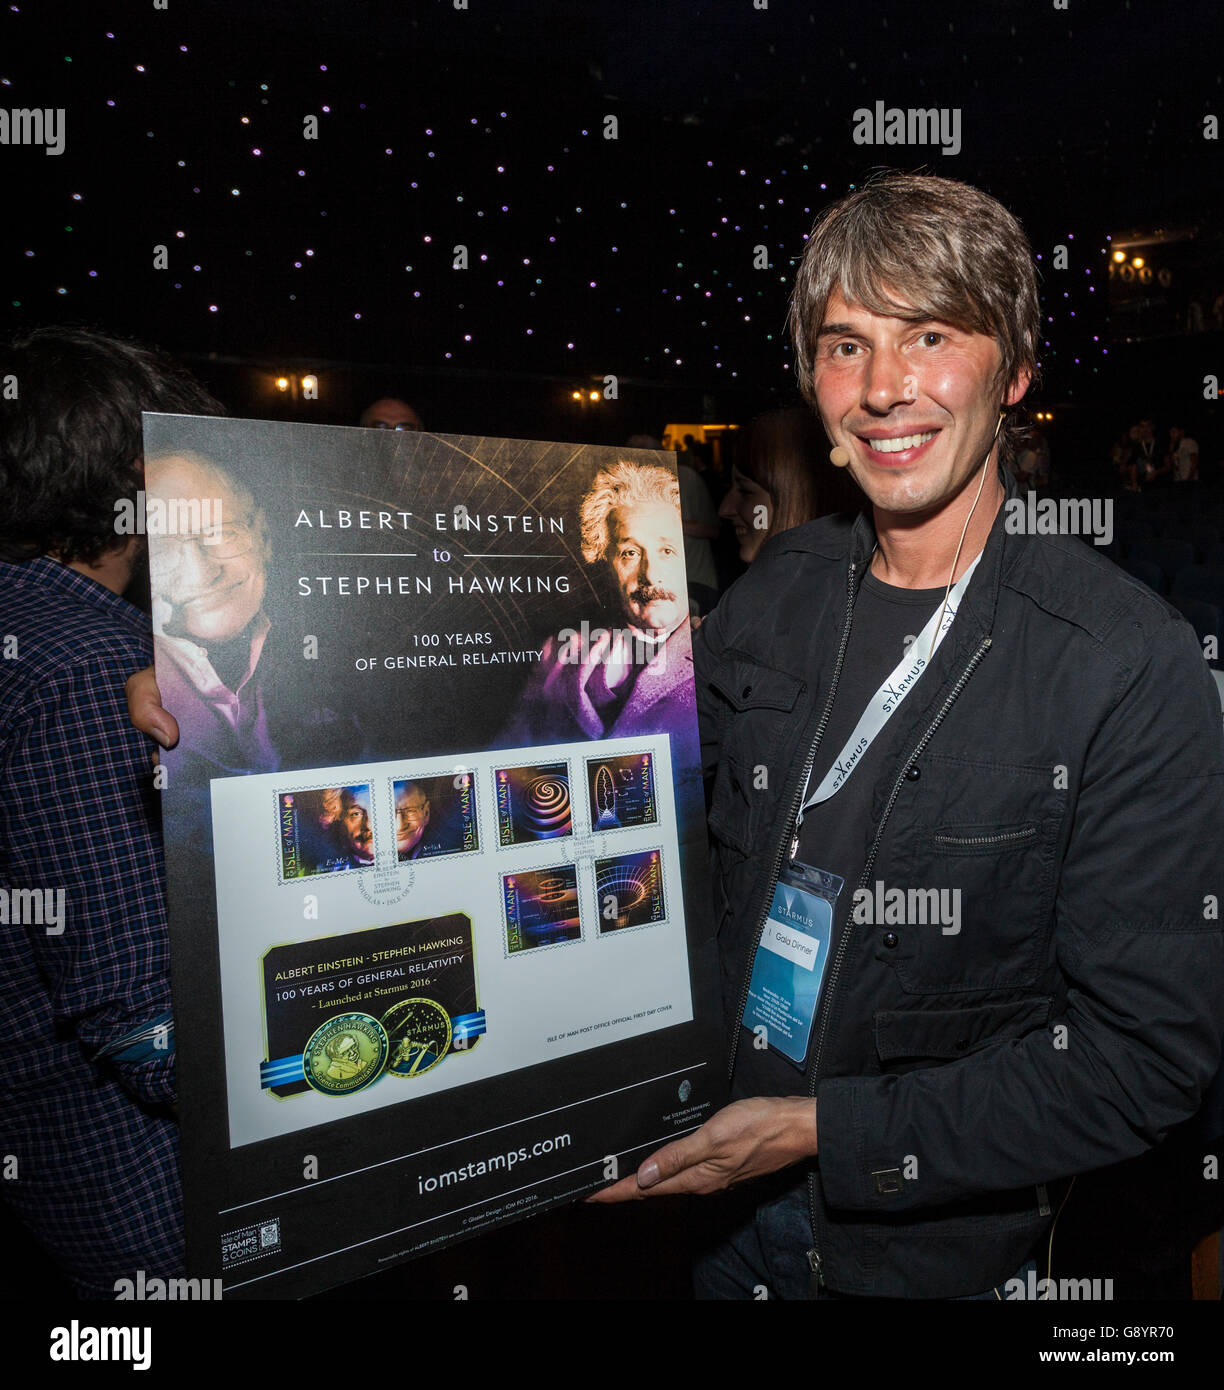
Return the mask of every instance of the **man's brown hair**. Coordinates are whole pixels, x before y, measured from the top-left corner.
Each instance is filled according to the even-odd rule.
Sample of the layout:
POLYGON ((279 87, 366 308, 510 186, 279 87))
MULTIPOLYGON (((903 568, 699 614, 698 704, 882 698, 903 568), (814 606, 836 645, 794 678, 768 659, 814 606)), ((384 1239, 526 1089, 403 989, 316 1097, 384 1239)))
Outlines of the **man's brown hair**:
POLYGON ((790 302, 789 325, 795 352, 798 385, 805 399, 815 407, 813 375, 819 333, 831 294, 839 289, 847 302, 860 305, 873 313, 919 321, 935 319, 994 338, 1002 354, 996 380, 1001 397, 1022 370, 1037 378, 1040 313, 1036 274, 1030 244, 1018 220, 994 198, 964 183, 940 177, 888 171, 873 178, 819 214, 807 241, 790 302))

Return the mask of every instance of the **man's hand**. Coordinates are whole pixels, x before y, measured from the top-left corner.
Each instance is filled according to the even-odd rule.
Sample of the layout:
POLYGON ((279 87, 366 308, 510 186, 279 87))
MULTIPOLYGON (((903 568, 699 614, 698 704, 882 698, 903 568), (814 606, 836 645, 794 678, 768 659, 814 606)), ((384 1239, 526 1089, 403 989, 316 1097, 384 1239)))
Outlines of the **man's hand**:
POLYGON ((634 1174, 585 1199, 590 1202, 607 1203, 676 1194, 709 1194, 772 1172, 817 1154, 816 1100, 809 1098, 753 1098, 736 1102, 719 1111, 697 1131, 655 1152, 634 1174))
POLYGON ((127 680, 125 687, 130 722, 139 731, 151 737, 164 748, 171 749, 179 740, 179 730, 176 720, 162 705, 153 667, 147 667, 139 671, 127 680))

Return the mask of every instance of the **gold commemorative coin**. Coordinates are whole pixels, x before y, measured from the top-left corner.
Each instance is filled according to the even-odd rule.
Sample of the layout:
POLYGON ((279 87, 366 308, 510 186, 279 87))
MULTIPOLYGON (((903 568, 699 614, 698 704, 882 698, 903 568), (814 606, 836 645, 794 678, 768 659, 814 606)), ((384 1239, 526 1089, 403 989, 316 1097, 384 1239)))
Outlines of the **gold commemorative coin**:
POLYGON ((306 1081, 313 1089, 327 1095, 340 1096, 360 1091, 371 1084, 382 1074, 389 1052, 389 1040, 381 1022, 369 1015, 354 1013, 338 1015, 328 1020, 316 1030, 306 1045, 303 1055, 303 1069, 306 1081))
POLYGON ((450 1049, 453 1033, 452 1020, 443 1006, 428 998, 416 997, 393 1005, 382 1018, 382 1025, 388 1037, 390 1053, 386 1069, 388 1074, 401 1077, 417 1077, 439 1063, 450 1049))

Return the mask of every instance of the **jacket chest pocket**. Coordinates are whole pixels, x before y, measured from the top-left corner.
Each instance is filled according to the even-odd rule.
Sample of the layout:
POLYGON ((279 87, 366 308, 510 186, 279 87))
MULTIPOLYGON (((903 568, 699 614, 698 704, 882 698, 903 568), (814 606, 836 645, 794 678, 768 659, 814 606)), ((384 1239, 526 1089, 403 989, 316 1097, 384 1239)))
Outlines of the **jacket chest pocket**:
POLYGON ((896 826, 892 853, 886 857, 896 879, 876 891, 875 912, 894 910, 899 920, 891 932, 877 928, 877 957, 892 966, 903 992, 920 995, 1030 988, 1041 979, 1047 966, 1057 874, 1057 853, 1066 796, 1054 788, 1054 769, 934 755, 919 760, 920 772, 896 826))
POLYGON ((719 761, 713 788, 709 821, 711 832, 721 843, 745 856, 763 848, 780 812, 780 798, 806 716, 805 681, 741 654, 726 656, 713 673, 709 682, 719 697, 719 761))
POLYGON ((874 1014, 874 1031, 877 1055, 884 1073, 897 1074, 960 1058, 996 1044, 1019 1038, 1048 1024, 1053 1002, 1049 995, 965 1008, 880 1011, 874 1014))

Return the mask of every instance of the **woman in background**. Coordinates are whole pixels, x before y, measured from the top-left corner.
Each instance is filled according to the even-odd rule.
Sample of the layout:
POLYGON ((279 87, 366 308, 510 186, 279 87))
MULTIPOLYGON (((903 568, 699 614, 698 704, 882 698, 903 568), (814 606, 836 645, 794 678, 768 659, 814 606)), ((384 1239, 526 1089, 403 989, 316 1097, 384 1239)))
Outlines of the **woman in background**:
POLYGON ((731 472, 731 486, 719 509, 719 516, 732 523, 742 563, 751 564, 767 538, 818 517, 840 511, 858 511, 863 496, 841 469, 835 469, 828 461, 829 446, 819 422, 806 407, 772 410, 757 417, 743 434, 731 472))

